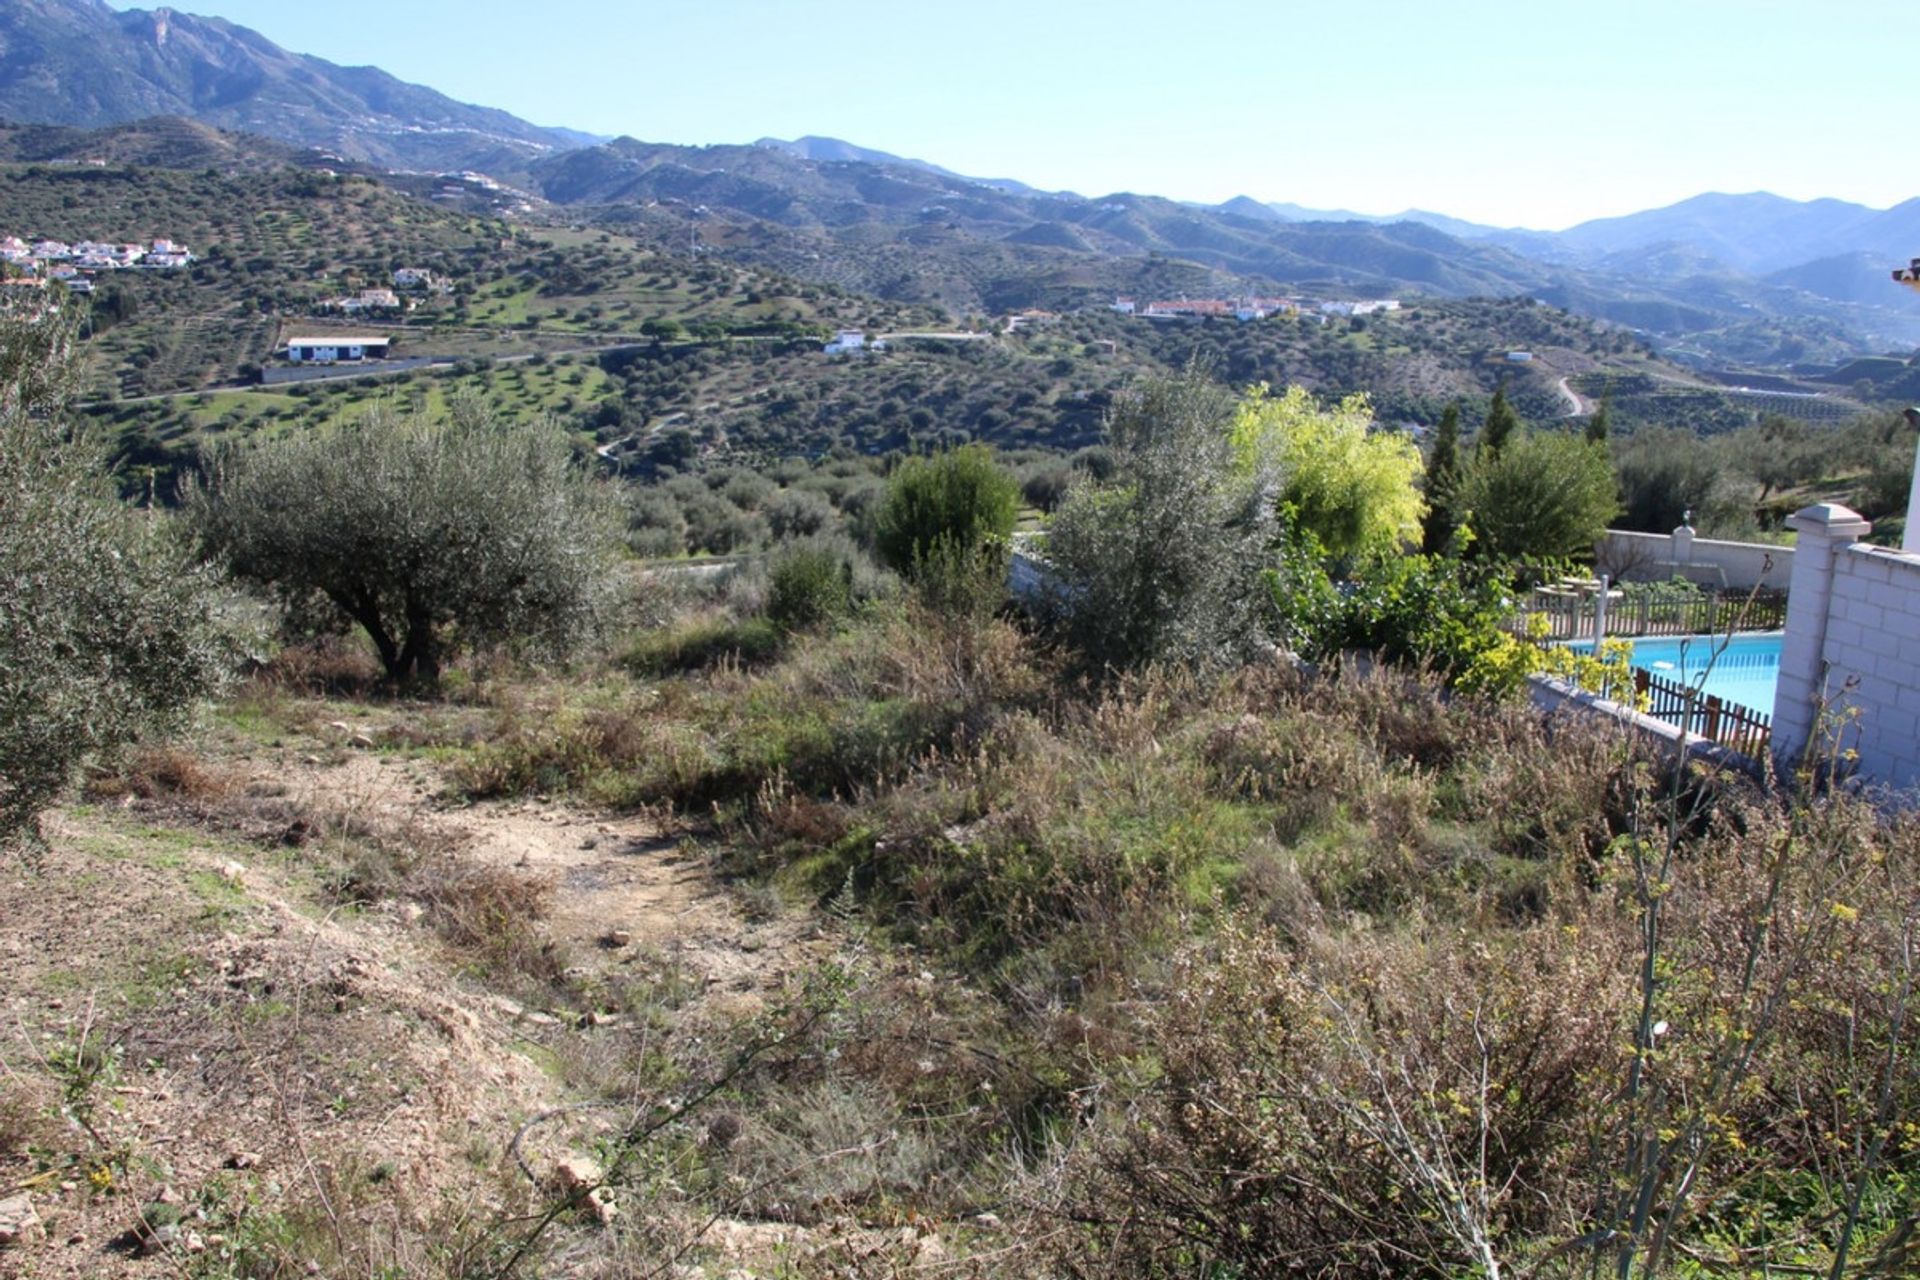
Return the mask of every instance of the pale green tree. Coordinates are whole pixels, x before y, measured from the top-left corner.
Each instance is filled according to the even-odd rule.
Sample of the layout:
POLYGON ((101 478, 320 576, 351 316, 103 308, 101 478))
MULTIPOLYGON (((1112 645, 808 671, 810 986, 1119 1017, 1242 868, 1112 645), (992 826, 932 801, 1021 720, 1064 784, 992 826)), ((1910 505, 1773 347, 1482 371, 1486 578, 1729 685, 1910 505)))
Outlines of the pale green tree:
POLYGON ((1276 395, 1264 383, 1251 389, 1234 408, 1230 440, 1239 468, 1248 474, 1263 468, 1279 477, 1278 499, 1284 521, 1296 532, 1310 534, 1333 559, 1349 561, 1390 553, 1419 538, 1425 506, 1420 493, 1421 459, 1415 443, 1397 432, 1374 431, 1371 405, 1365 395, 1354 395, 1324 407, 1306 390, 1295 385, 1276 395))
POLYGON ((1238 466, 1232 441, 1236 402, 1201 373, 1191 370, 1180 377, 1146 382, 1119 400, 1108 424, 1114 467, 1106 480, 1086 479, 1074 486, 1050 523, 1044 551, 1055 579, 1053 610, 1065 635, 1093 661, 1118 667, 1166 661, 1190 665, 1225 665, 1271 648, 1274 630, 1270 592, 1261 581, 1277 536, 1273 474, 1257 456, 1238 466))

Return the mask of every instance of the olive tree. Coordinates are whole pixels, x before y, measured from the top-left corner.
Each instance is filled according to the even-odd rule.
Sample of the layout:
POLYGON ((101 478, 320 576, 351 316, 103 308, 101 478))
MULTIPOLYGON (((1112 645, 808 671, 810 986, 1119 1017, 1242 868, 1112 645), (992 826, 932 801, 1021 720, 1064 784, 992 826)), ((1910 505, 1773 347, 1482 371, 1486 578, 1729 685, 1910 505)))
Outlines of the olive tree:
POLYGON ((462 644, 509 643, 540 656, 559 656, 596 632, 611 600, 613 556, 621 520, 608 488, 577 463, 562 432, 548 421, 503 421, 475 399, 462 399, 442 416, 376 411, 340 430, 289 435, 211 454, 189 504, 204 546, 238 577, 275 591, 291 606, 318 596, 370 636, 391 681, 433 684, 449 651, 462 644))
POLYGON ((1107 425, 1116 466, 1106 482, 1083 481, 1071 490, 1050 524, 1044 551, 1058 585, 1053 606, 1064 633, 1092 659, 1119 667, 1161 660, 1202 665, 1244 658, 1269 639, 1270 595, 1260 581, 1275 535, 1276 478, 1262 462, 1242 466, 1234 447, 1235 401, 1196 370, 1176 378, 1148 382, 1119 400, 1107 425))
POLYGON ((69 424, 65 412, 78 372, 72 311, 18 303, 0 307, 0 844, 30 832, 37 813, 57 796, 79 763, 95 753, 174 726, 232 667, 234 630, 225 598, 162 513, 133 511, 118 499, 100 442, 69 424))

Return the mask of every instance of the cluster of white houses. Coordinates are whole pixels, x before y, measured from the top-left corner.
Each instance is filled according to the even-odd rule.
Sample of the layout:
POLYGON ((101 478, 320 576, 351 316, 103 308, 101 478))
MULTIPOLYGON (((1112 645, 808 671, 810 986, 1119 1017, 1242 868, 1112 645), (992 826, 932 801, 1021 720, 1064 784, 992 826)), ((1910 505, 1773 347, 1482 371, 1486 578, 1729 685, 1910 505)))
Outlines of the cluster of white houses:
POLYGON ((1243 297, 1232 299, 1180 299, 1142 302, 1133 297, 1117 297, 1110 307, 1115 312, 1152 319, 1232 318, 1242 321, 1261 320, 1273 315, 1317 312, 1321 317, 1358 316, 1398 310, 1401 304, 1397 299, 1310 302, 1302 299, 1278 297, 1243 297))
POLYGON ((147 242, 68 242, 45 238, 28 241, 16 236, 0 237, 0 263, 5 263, 12 282, 44 287, 49 282, 63 282, 72 292, 92 292, 94 275, 124 269, 180 269, 191 265, 196 259, 186 246, 164 237, 147 242))
POLYGON ((391 273, 391 287, 362 289, 359 293, 324 300, 316 305, 316 310, 350 315, 409 310, 415 305, 413 298, 402 295, 430 292, 446 292, 449 288, 437 279, 429 269, 416 267, 400 267, 391 273))
POLYGON ((328 299, 316 304, 316 310, 338 312, 351 315, 373 312, 397 312, 412 306, 411 300, 403 300, 392 288, 365 289, 357 294, 328 299))

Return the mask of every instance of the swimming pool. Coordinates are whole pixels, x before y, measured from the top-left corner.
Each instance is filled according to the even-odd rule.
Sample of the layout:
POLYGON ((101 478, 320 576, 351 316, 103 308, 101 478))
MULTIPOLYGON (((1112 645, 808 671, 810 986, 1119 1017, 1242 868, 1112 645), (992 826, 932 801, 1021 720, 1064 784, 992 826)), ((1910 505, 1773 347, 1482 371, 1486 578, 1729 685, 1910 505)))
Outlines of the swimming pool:
MULTIPOLYGON (((1779 632, 1736 635, 1730 639, 1724 636, 1642 637, 1627 640, 1632 648, 1630 664, 1665 679, 1700 689, 1703 696, 1715 696, 1770 717, 1773 711, 1783 635, 1779 632)), ((1582 651, 1591 651, 1591 643, 1571 646, 1582 651)))

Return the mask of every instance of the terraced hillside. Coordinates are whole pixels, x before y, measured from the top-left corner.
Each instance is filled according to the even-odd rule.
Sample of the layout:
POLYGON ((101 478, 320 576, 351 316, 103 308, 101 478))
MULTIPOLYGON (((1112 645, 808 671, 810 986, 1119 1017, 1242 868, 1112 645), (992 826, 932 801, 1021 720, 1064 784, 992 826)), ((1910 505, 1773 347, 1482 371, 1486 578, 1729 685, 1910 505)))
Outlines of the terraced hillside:
MULTIPOLYGON (((1592 411, 1593 398, 1609 387, 1660 386, 1682 391, 1732 418, 1741 413, 1721 391, 1654 357, 1624 333, 1599 331, 1582 319, 1519 299, 1429 302, 1358 321, 1284 317, 1260 321, 1155 322, 1096 311, 1052 317, 1013 331, 919 339, 894 330, 885 353, 830 358, 815 341, 681 338, 494 362, 467 362, 449 370, 286 388, 212 393, 98 409, 119 435, 129 461, 172 470, 211 434, 310 428, 357 415, 378 403, 434 403, 463 391, 483 395, 515 413, 546 413, 628 471, 647 476, 664 467, 764 464, 793 455, 923 449, 978 439, 1009 449, 1074 450, 1098 442, 1110 398, 1133 379, 1199 363, 1226 384, 1304 385, 1327 398, 1368 391, 1383 421, 1430 423, 1455 399, 1474 424, 1501 384, 1528 420, 1548 424, 1592 411)), ((1636 417, 1640 401, 1616 393, 1613 421, 1623 430, 1659 417, 1636 417)))
POLYGON ((763 270, 668 255, 616 233, 527 226, 443 207, 362 175, 286 167, 230 172, 103 164, 0 164, 0 228, 10 235, 115 241, 167 237, 190 246, 199 261, 182 272, 119 271, 99 277, 93 299, 93 398, 129 398, 184 391, 248 379, 292 329, 350 323, 316 314, 324 300, 387 285, 395 266, 427 267, 449 290, 412 297, 413 310, 372 322, 397 334, 395 355, 529 354, 557 345, 539 335, 583 343, 638 336, 648 322, 703 329, 710 334, 816 332, 837 324, 924 324, 931 312, 843 298, 831 287, 783 281, 763 270))

